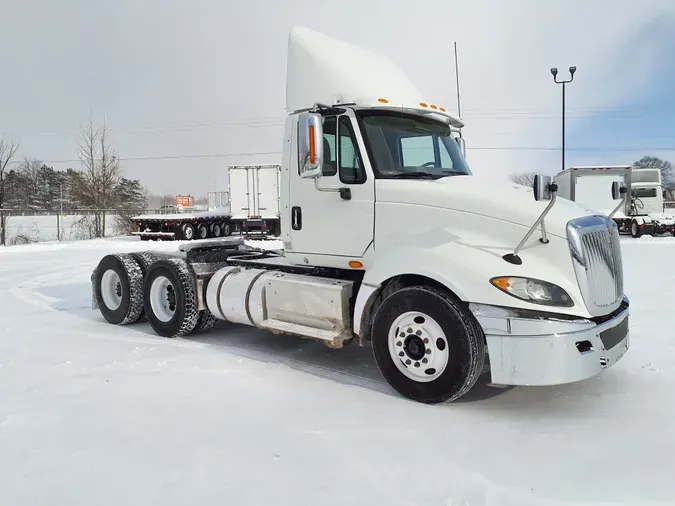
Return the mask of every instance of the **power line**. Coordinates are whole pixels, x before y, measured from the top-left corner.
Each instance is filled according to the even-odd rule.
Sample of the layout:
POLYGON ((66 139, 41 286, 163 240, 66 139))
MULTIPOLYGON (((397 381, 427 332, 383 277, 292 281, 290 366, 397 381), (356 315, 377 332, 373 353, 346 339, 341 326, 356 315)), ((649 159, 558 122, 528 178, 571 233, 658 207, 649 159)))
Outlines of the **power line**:
MULTIPOLYGON (((280 155, 281 151, 269 151, 267 152, 245 152, 231 153, 209 154, 168 155, 149 156, 129 157, 119 157, 118 161, 141 161, 164 160, 189 159, 212 158, 219 158, 254 155, 280 155)), ((80 163, 81 159, 63 159, 61 160, 40 160, 44 164, 80 163)), ((20 161, 12 161, 11 164, 18 164, 23 163, 20 161)))
MULTIPOLYGON (((111 134, 122 135, 129 133, 176 131, 206 130, 244 127, 251 128, 282 126, 285 121, 285 116, 281 115, 219 122, 202 121, 191 123, 180 123, 161 125, 149 125, 117 130, 113 129, 108 130, 111 134)), ((515 119, 540 120, 559 120, 557 112, 548 109, 542 110, 530 110, 519 108, 485 108, 483 109, 464 109, 463 118, 472 121, 515 119)), ((670 116, 673 111, 660 107, 656 109, 651 109, 647 107, 608 107, 601 107, 570 109, 566 117, 573 119, 594 119, 601 115, 609 115, 613 119, 636 119, 653 117, 654 114, 661 115, 666 114, 670 116)), ((36 132, 28 135, 44 136, 70 133, 79 131, 71 127, 49 132, 36 132)))
MULTIPOLYGON (((120 157, 119 161, 149 161, 172 160, 209 159, 215 159, 240 156, 282 155, 280 151, 267 151, 265 152, 248 152, 226 153, 200 154, 170 155, 143 156, 133 157, 120 157)), ((602 147, 572 147, 565 150, 572 152, 614 152, 618 153, 625 152, 675 152, 675 147, 626 147, 622 148, 602 147)), ((467 146, 467 150, 484 151, 533 151, 537 152, 548 151, 559 151, 561 147, 551 146, 474 146, 476 147, 467 146)), ((42 164, 80 163, 80 159, 64 159, 62 160, 42 160, 42 164)), ((12 164, 20 164, 20 161, 13 161, 12 164)))

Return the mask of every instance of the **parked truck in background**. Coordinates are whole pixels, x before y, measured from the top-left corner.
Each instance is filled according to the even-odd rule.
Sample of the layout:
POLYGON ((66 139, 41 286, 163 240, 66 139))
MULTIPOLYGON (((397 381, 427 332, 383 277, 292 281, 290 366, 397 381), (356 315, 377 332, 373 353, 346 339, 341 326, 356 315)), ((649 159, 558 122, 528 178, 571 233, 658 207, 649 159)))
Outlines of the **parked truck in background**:
POLYGON ((236 232, 240 231, 248 236, 254 234, 280 236, 280 230, 280 165, 232 165, 228 169, 231 221, 236 232))
POLYGON ((573 201, 586 208, 610 216, 617 223, 620 233, 627 233, 636 238, 645 234, 652 235, 668 233, 675 235, 675 216, 664 213, 664 194, 660 169, 634 169, 628 165, 621 166, 594 166, 572 167, 557 174, 554 179, 558 187, 558 196, 573 201), (614 180, 626 186, 626 197, 617 210, 617 203, 612 199, 611 184, 614 180))
POLYGON ((549 178, 537 176, 533 189, 522 187, 496 188, 493 180, 473 175, 465 160, 461 119, 426 98, 388 58, 306 29, 294 28, 289 36, 286 93, 287 110, 280 177, 281 251, 265 251, 243 246, 242 240, 218 239, 183 244, 174 258, 160 258, 149 252, 105 255, 92 274, 93 303, 110 324, 129 324, 145 317, 157 334, 171 338, 209 329, 217 319, 305 337, 335 348, 371 342, 378 369, 397 392, 417 401, 431 403, 456 400, 472 389, 488 362, 491 383, 502 385, 555 385, 591 378, 619 361, 629 347, 629 302, 624 293, 621 252, 616 222, 556 196, 557 187, 549 178))

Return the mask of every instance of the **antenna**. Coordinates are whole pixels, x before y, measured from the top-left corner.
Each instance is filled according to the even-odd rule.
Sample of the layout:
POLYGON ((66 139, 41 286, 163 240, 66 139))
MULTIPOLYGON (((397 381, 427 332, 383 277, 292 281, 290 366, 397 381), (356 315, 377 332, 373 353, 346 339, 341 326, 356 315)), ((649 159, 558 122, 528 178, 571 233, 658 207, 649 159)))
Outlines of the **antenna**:
POLYGON ((460 91, 459 77, 458 62, 457 43, 455 40, 454 44, 455 64, 456 81, 457 101, 457 107, 458 115, 461 119, 460 91))

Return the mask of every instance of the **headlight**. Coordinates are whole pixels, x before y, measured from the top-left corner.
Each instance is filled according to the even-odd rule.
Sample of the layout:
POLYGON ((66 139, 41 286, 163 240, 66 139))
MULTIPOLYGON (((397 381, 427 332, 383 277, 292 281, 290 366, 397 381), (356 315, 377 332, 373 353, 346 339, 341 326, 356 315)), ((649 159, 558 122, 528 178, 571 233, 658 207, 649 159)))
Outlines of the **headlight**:
POLYGON ((519 277, 508 277, 501 277, 493 278, 489 281, 493 286, 514 297, 532 303, 551 306, 568 307, 575 306, 569 295, 560 287, 554 284, 544 281, 535 279, 519 277))

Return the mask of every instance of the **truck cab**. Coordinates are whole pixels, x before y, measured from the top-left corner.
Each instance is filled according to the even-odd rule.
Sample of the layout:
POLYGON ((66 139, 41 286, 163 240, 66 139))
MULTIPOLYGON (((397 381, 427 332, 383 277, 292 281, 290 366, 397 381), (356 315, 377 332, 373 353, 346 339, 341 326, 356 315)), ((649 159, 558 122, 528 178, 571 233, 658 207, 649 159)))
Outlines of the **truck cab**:
POLYGON ((631 204, 634 208, 634 214, 654 214, 658 215, 663 213, 664 209, 663 189, 662 185, 660 169, 655 168, 653 169, 635 169, 632 171, 631 188, 631 204))

